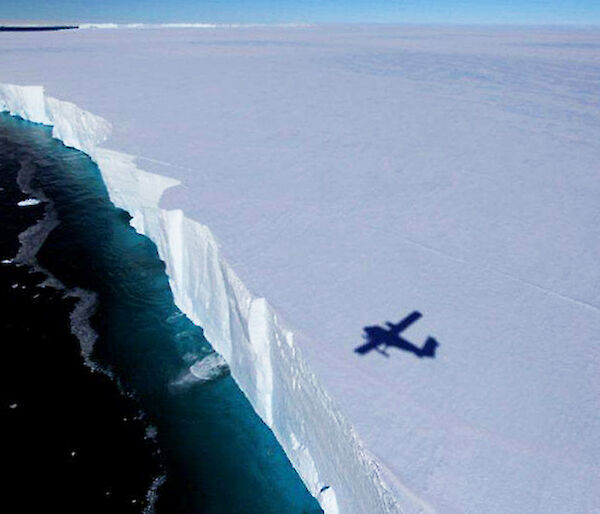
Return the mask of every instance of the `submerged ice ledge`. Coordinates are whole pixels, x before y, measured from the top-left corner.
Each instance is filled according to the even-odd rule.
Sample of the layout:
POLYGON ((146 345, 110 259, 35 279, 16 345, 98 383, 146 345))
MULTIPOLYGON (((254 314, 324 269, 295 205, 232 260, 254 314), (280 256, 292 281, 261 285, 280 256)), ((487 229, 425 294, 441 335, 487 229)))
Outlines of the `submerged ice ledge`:
MULTIPOLYGON (((229 365, 232 375, 257 412, 273 432, 312 495, 316 497, 326 513, 387 513, 400 512, 399 502, 384 483, 380 467, 370 456, 303 359, 296 343, 297 338, 283 323, 265 299, 253 296, 221 256, 218 243, 209 228, 184 216, 181 210, 159 209, 159 201, 165 190, 178 184, 176 180, 139 169, 133 156, 99 147, 110 135, 111 127, 106 120, 82 110, 73 104, 46 96, 42 86, 21 86, 0 84, 0 109, 27 120, 52 126, 53 137, 89 155, 98 165, 112 202, 132 215, 131 225, 140 233, 148 236, 156 244, 160 257, 165 263, 176 305, 195 323, 203 327, 206 337, 229 365)), ((400 500, 409 511, 426 511, 430 509, 407 491, 400 500)))

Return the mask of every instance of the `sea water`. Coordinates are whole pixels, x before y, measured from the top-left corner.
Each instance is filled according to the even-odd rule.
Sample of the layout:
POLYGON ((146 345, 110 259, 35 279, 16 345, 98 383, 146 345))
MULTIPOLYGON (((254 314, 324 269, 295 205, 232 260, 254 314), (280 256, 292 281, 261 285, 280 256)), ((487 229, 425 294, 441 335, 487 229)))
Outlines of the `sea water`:
POLYGON ((97 167, 86 155, 51 138, 51 129, 0 113, 0 211, 2 218, 0 284, 2 303, 2 418, 5 469, 11 470, 6 493, 26 511, 39 505, 83 512, 242 513, 321 513, 269 429, 263 424, 229 374, 226 364, 212 349, 199 327, 194 326, 175 306, 163 265, 152 242, 129 227, 129 214, 112 206, 97 167))

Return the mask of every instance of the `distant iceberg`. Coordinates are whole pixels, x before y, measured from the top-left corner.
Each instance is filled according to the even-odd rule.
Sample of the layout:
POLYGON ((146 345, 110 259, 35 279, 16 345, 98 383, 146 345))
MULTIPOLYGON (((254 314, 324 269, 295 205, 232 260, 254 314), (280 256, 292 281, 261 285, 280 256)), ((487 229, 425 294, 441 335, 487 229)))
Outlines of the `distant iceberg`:
POLYGON ((100 30, 109 29, 213 29, 220 28, 224 29, 239 28, 275 27, 286 28, 292 28, 296 27, 300 28, 313 26, 311 24, 305 23, 283 23, 271 24, 249 23, 216 23, 196 22, 194 23, 82 23, 78 25, 79 29, 96 29, 100 30))

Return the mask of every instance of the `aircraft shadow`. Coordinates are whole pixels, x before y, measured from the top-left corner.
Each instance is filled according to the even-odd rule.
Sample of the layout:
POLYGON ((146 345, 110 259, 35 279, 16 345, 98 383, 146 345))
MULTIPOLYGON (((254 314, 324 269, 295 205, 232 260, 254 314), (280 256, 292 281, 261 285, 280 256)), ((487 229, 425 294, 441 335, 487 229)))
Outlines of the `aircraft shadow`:
POLYGON ((436 351, 440 343, 433 337, 428 337, 423 345, 419 347, 401 336, 401 333, 412 324, 423 316, 419 311, 414 311, 397 324, 386 322, 386 327, 382 326, 365 326, 363 336, 365 343, 361 345, 354 350, 358 355, 364 355, 373 350, 389 358, 387 349, 393 347, 413 354, 419 358, 435 358, 436 351))

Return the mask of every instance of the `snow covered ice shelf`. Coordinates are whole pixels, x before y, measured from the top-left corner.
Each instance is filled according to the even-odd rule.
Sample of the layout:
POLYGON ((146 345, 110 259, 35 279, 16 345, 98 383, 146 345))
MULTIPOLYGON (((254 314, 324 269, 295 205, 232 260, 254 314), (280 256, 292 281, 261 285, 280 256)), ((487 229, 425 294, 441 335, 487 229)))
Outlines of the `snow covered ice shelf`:
POLYGON ((600 242, 600 32, 592 30, 558 30, 341 26, 272 28, 258 27, 98 31, 0 35, 1 83, 44 85, 47 98, 41 88, 1 87, 0 107, 32 120, 55 125, 55 136, 88 153, 98 162, 114 202, 132 213, 134 226, 154 239, 166 264, 178 306, 202 327, 263 419, 271 427, 311 491, 329 513, 428 512, 594 512, 600 509, 600 242), (398 321, 415 309, 425 315, 403 334, 417 344, 433 335, 440 343, 435 359, 421 359, 391 347, 389 359, 373 351, 362 357, 352 351, 362 343, 362 327, 398 321))

